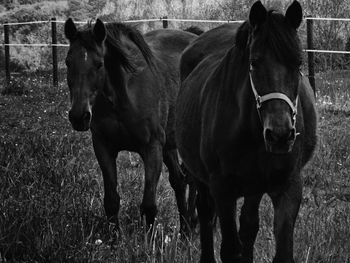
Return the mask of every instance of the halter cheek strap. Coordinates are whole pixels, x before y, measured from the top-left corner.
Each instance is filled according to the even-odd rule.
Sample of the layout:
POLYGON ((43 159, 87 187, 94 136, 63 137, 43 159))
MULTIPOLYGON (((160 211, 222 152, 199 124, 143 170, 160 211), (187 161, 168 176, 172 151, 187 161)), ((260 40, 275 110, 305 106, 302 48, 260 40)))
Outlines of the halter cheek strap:
POLYGON ((252 78, 251 73, 249 73, 249 76, 252 90, 254 94, 256 101, 256 105, 260 119, 260 109, 263 103, 270 100, 275 99, 283 100, 284 101, 288 104, 292 111, 293 126, 295 126, 297 112, 298 96, 296 97, 295 104, 291 101, 289 97, 282 93, 276 92, 266 94, 262 96, 259 95, 256 90, 252 78))

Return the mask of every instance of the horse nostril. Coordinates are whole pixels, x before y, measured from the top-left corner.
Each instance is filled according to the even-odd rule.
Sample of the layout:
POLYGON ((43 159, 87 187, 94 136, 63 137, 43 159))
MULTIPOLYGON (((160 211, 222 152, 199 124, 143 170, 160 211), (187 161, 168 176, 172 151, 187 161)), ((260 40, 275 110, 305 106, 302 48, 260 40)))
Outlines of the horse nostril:
POLYGON ((89 129, 90 125, 91 115, 90 111, 83 111, 85 112, 70 110, 68 115, 70 123, 71 123, 74 130, 81 131, 85 131, 89 129))
POLYGON ((87 111, 83 113, 82 119, 85 121, 90 121, 91 115, 89 111, 87 111))
POLYGON ((69 121, 72 122, 73 118, 73 116, 72 111, 69 111, 68 116, 69 121))
POLYGON ((90 121, 91 115, 92 114, 88 111, 85 112, 81 115, 74 114, 72 111, 69 111, 68 117, 71 123, 72 122, 82 122, 80 121, 86 122, 90 121))
POLYGON ((265 140, 269 142, 274 142, 278 140, 278 139, 271 129, 266 129, 265 132, 265 140))
POLYGON ((266 129, 265 132, 265 140, 271 143, 286 142, 292 141, 296 138, 295 137, 296 132, 294 128, 288 131, 282 132, 283 131, 277 132, 271 129, 266 129))
POLYGON ((291 141, 295 139, 295 136, 296 132, 295 128, 292 128, 289 133, 287 139, 287 141, 291 141))

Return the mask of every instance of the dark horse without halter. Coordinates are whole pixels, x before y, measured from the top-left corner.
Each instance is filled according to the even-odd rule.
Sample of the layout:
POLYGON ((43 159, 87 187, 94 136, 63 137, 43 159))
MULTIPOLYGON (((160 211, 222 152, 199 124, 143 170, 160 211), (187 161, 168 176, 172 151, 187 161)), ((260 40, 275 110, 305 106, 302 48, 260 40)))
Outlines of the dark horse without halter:
POLYGON ((176 119, 176 137, 179 151, 186 167, 195 177, 198 194, 197 208, 200 225, 201 253, 201 262, 215 262, 213 244, 213 213, 218 215, 222 234, 221 255, 222 262, 253 262, 253 247, 259 227, 258 207, 263 194, 266 193, 271 197, 274 208, 274 233, 276 241, 276 253, 273 263, 293 262, 293 236, 294 226, 301 200, 302 188, 300 171, 311 157, 316 143, 316 116, 314 94, 308 81, 299 71, 301 60, 301 50, 296 31, 302 20, 302 10, 300 4, 294 1, 284 15, 273 11, 268 12, 259 0, 251 8, 248 21, 239 26, 227 24, 202 34, 183 52, 180 68, 182 83, 178 97, 176 119), (241 196, 245 197, 241 213, 239 231, 235 223, 236 201, 241 196))
POLYGON ((103 174, 105 194, 104 199, 104 206, 106 214, 109 220, 119 225, 118 216, 120 198, 117 192, 117 181, 116 160, 119 151, 127 150, 139 153, 144 163, 145 175, 144 195, 141 206, 141 213, 145 215, 147 225, 153 224, 157 212, 156 203, 156 190, 163 162, 168 166, 170 183, 175 191, 182 229, 185 227, 184 220, 187 215, 184 177, 180 170, 176 148, 174 127, 175 123, 175 101, 179 87, 179 71, 178 67, 181 53, 184 49, 197 35, 177 30, 156 30, 148 33, 143 36, 135 29, 124 24, 118 23, 104 25, 102 21, 98 19, 93 27, 89 25, 87 29, 78 31, 73 21, 69 18, 65 24, 65 34, 71 44, 66 58, 67 70, 67 78, 72 105, 68 115, 74 129, 80 131, 91 129, 94 151, 103 174))

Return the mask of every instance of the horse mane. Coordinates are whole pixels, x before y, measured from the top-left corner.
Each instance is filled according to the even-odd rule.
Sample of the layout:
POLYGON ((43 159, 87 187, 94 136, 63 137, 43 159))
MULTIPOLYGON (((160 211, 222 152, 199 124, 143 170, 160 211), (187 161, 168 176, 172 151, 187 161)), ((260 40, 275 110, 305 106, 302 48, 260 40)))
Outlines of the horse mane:
POLYGON ((251 27, 248 21, 244 22, 238 29, 236 37, 236 47, 241 51, 247 47, 249 41, 249 37, 252 32, 257 31, 256 44, 263 49, 269 49, 280 63, 285 65, 288 67, 296 67, 300 66, 302 59, 301 45, 296 30, 292 28, 286 20, 284 15, 273 10, 268 10, 266 21, 256 29, 251 27))
MULTIPOLYGON (((125 70, 131 72, 135 70, 134 66, 128 57, 121 42, 121 36, 124 35, 132 41, 139 49, 144 58, 149 66, 153 66, 153 54, 147 43, 145 41, 141 33, 135 28, 131 26, 121 23, 107 23, 105 24, 107 36, 105 42, 106 46, 111 52, 117 61, 119 61, 125 70)), ((78 38, 82 45, 86 48, 92 50, 96 49, 95 43, 93 39, 93 25, 91 20, 87 24, 87 29, 78 32, 78 38)))
POLYGON ((107 23, 106 26, 107 34, 106 43, 110 48, 114 49, 115 53, 120 61, 124 68, 130 71, 134 71, 134 67, 131 62, 128 58, 122 46, 120 39, 121 35, 124 35, 130 39, 138 48, 149 66, 152 66, 154 57, 152 52, 148 45, 145 41, 141 33, 134 27, 121 23, 107 23))

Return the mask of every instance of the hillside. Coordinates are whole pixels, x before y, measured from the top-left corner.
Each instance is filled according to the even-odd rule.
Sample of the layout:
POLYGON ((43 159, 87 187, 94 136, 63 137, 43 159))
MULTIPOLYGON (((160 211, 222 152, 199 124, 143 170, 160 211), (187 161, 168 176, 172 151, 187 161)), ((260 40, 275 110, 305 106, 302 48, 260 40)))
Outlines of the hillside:
MULTIPOLYGON (((25 18, 30 19, 30 14, 26 18, 20 13, 32 10, 35 13, 43 11, 51 16, 63 16, 68 15, 76 19, 90 19, 96 17, 107 17, 108 19, 121 20, 136 18, 149 18, 160 17, 165 15, 182 18, 212 18, 233 19, 231 18, 241 19, 246 17, 246 13, 254 0, 245 1, 241 0, 236 1, 222 0, 208 0, 204 1, 198 0, 148 0, 144 1, 130 0, 86 0, 82 1, 74 0, 49 1, 27 0, 14 1, 10 4, 0 4, 0 21, 8 20, 11 21, 25 18)), ((276 8, 283 8, 288 2, 277 0, 265 1, 268 6, 276 8)))
MULTIPOLYGON (((48 20, 55 16, 58 20, 64 20, 68 17, 78 20, 85 21, 99 17, 106 21, 118 21, 162 17, 166 15, 170 18, 237 20, 247 19, 250 5, 256 0, 233 0, 147 0, 143 1, 133 0, 59 0, 53 1, 47 0, 43 1, 37 0, 9 0, 4 4, 0 4, 0 24, 6 22, 16 22, 48 20)), ((350 43, 350 23, 335 21, 314 21, 314 48, 330 50, 348 50, 350 45, 346 48, 346 43, 350 43)), ((35 71, 50 67, 50 49, 26 47, 19 46, 10 48, 12 71, 27 70, 35 71)), ((311 15, 315 17, 348 17, 350 13, 350 2, 346 0, 334 0, 321 2, 301 0, 305 16, 311 15)), ((32 25, 10 26, 10 43, 48 43, 50 39, 50 24, 36 24, 32 25)), ((349 65, 349 56, 322 54, 316 54, 316 71, 323 71, 333 69, 347 69, 349 65)), ((206 30, 219 24, 170 22, 169 28, 184 28, 194 25, 206 30)), ((286 1, 278 0, 264 0, 263 3, 268 7, 279 10, 285 10, 286 6, 290 4, 291 0, 286 1)), ((137 26, 144 32, 162 26, 161 23, 144 23, 137 26)), ((305 24, 299 29, 303 47, 306 47, 306 29, 305 24)), ((58 29, 58 43, 66 43, 63 33, 63 25, 59 24, 58 29)), ((3 48, 0 44, 0 70, 3 66, 3 48)), ((0 34, 3 34, 3 28, 0 26, 0 34)), ((65 50, 61 49, 62 55, 65 50)))

